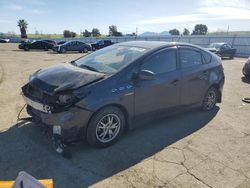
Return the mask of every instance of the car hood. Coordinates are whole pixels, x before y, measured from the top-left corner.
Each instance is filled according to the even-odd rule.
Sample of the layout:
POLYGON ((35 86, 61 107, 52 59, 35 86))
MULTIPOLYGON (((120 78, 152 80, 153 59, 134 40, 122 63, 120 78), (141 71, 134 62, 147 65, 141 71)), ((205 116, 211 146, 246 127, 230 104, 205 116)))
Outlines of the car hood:
MULTIPOLYGON (((67 63, 63 64, 57 65, 44 69, 38 71, 34 74, 31 77, 30 84, 39 83, 39 82, 40 81, 53 87, 54 89, 53 93, 66 90, 75 89, 88 84, 92 83, 101 79, 105 77, 105 74, 92 71, 76 67, 76 66, 70 64, 70 63, 67 63), (40 80, 37 82, 36 80, 40 80)), ((41 85, 43 84, 38 84, 41 85)))

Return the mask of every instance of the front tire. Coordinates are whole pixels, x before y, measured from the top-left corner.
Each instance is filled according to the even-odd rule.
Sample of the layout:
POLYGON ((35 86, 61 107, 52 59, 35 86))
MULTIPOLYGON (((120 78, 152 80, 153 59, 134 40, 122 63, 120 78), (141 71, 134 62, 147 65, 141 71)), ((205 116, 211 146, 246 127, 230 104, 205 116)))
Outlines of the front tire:
POLYGON ((27 46, 25 46, 24 49, 24 51, 29 51, 29 47, 27 46))
POLYGON ((209 89, 205 95, 205 96, 202 103, 202 110, 204 111, 208 111, 212 110, 215 106, 217 102, 218 98, 218 92, 216 88, 214 87, 213 87, 209 88, 209 89))
POLYGON ((112 145, 118 141, 122 134, 124 130, 125 126, 125 117, 123 113, 119 108, 112 106, 110 106, 102 109, 93 116, 90 121, 87 130, 87 140, 90 145, 96 147, 107 147, 112 145))
POLYGON ((66 53, 66 49, 65 48, 61 48, 60 52, 62 53, 66 53))
POLYGON ((83 53, 88 53, 88 49, 86 48, 84 48, 83 51, 83 53))

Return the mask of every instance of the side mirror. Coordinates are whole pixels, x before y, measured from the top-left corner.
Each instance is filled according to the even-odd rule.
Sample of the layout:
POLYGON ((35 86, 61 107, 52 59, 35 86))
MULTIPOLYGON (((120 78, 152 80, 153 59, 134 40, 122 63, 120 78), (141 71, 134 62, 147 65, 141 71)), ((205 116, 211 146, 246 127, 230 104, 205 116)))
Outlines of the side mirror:
POLYGON ((146 70, 141 70, 137 75, 137 79, 142 80, 153 80, 155 75, 152 71, 146 70))

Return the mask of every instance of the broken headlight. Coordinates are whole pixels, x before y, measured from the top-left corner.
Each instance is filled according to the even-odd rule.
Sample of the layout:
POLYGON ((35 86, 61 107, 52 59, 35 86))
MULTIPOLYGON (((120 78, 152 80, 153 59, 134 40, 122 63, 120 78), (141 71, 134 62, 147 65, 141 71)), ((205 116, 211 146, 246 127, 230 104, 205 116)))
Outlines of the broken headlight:
POLYGON ((78 98, 72 94, 60 94, 58 97, 58 101, 56 102, 60 105, 67 105, 65 106, 71 105, 78 101, 78 98))

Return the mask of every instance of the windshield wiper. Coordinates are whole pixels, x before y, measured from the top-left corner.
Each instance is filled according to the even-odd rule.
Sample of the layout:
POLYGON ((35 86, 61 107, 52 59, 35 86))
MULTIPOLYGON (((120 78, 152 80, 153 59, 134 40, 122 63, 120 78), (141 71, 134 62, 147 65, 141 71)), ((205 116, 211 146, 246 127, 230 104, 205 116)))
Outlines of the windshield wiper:
POLYGON ((82 68, 87 68, 89 70, 97 72, 101 72, 99 71, 93 67, 86 65, 83 64, 83 65, 78 66, 82 68))
POLYGON ((81 68, 85 68, 92 71, 99 72, 101 71, 99 71, 93 67, 87 65, 83 65, 85 64, 79 66, 74 62, 76 61, 71 61, 70 63, 75 66, 77 66, 81 68))

